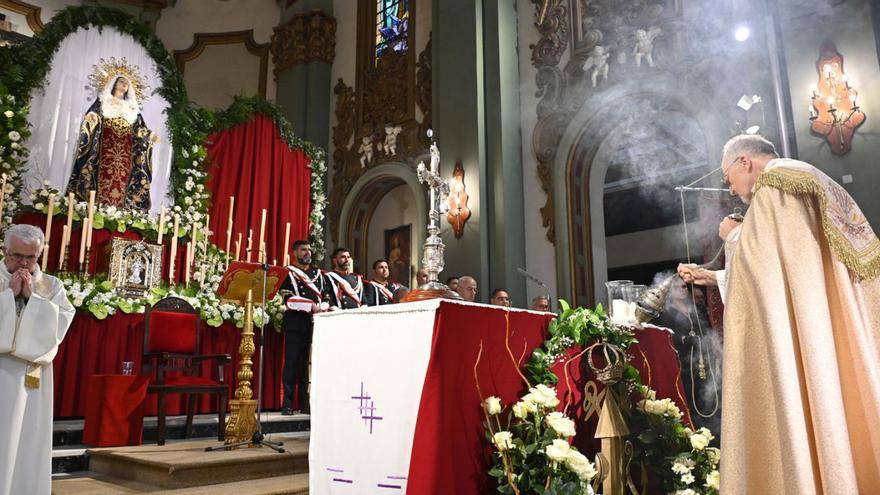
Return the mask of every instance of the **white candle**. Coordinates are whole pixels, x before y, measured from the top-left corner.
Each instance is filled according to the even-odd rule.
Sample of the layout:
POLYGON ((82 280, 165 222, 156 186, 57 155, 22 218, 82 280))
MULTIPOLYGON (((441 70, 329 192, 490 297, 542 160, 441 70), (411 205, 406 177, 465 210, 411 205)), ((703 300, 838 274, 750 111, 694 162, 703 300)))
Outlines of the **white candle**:
POLYGON ((177 234, 179 226, 179 214, 175 214, 174 217, 173 229, 170 234, 172 243, 171 248, 169 262, 169 285, 173 285, 174 281, 175 271, 176 254, 177 250, 177 234))
POLYGON ((70 232, 67 226, 65 225, 62 232, 62 241, 60 250, 59 261, 58 269, 61 270, 61 268, 64 264, 64 260, 66 255, 66 250, 70 232))
POLYGON ((252 242, 252 238, 253 230, 249 228, 249 234, 247 242, 246 255, 246 262, 251 262, 252 242))
POLYGON ((80 249, 78 259, 79 266, 83 264, 86 249, 87 239, 87 235, 89 219, 87 217, 83 224, 83 228, 81 234, 80 245, 80 249))
POLYGON ((67 226, 68 234, 65 244, 65 247, 69 247, 70 235, 72 232, 73 212, 74 214, 75 197, 73 192, 68 194, 68 209, 66 225, 67 226))
POLYGON ((93 223, 93 218, 95 203, 95 199, 96 191, 90 189, 89 196, 87 213, 89 221, 93 223))
POLYGON ((283 258, 285 261, 285 267, 288 263, 286 261, 289 257, 288 253, 289 249, 289 240, 291 227, 291 223, 287 222, 286 224, 284 241, 284 245, 282 253, 283 253, 283 258))
MULTIPOLYGON (((49 195, 47 215, 46 225, 44 233, 44 243, 41 267, 44 271, 47 266, 51 237, 54 208, 55 194, 53 193, 49 195)), ((0 213, 3 210, 0 207, 0 213)))
POLYGON ((184 281, 185 285, 189 285, 190 279, 190 270, 192 251, 193 243, 192 241, 187 244, 185 264, 185 269, 184 267, 185 272, 184 281))
POLYGON ((234 213, 234 209, 235 197, 230 195, 229 204, 229 208, 227 228, 226 233, 227 235, 225 247, 225 250, 228 254, 230 251, 232 233, 233 229, 232 229, 234 213))
POLYGON ((265 251, 265 232, 267 216, 267 210, 263 209, 261 213, 261 217, 260 232, 258 248, 260 249, 260 256, 257 256, 261 263, 264 261, 265 251))
POLYGON ((160 208, 159 222, 158 231, 157 244, 161 245, 163 240, 163 233, 165 221, 165 207, 160 208))
POLYGON ((242 233, 238 233, 238 238, 235 243, 235 258, 234 258, 236 262, 239 261, 240 257, 240 252, 242 237, 242 233))

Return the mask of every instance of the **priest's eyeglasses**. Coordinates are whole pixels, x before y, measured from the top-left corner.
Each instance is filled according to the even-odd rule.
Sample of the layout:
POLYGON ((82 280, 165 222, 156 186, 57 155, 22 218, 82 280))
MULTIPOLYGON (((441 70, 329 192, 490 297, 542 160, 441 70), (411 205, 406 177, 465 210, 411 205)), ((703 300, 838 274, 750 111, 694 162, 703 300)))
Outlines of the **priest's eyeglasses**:
POLYGON ((37 259, 38 255, 24 255, 17 253, 11 253, 11 252, 6 255, 13 261, 19 263, 23 261, 29 264, 35 263, 37 259))

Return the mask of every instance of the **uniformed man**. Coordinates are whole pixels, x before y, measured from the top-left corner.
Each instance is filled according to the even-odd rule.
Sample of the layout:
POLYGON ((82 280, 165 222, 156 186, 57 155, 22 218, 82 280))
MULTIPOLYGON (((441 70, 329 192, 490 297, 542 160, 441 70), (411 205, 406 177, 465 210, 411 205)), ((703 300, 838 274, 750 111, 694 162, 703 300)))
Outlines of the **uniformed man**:
POLYGON ((320 269, 312 268, 312 249, 308 240, 296 240, 293 245, 293 263, 287 267, 289 275, 280 288, 287 297, 287 309, 283 318, 283 328, 285 335, 285 360, 282 377, 284 392, 282 407, 282 415, 294 415, 293 399, 294 387, 298 387, 298 411, 308 412, 308 365, 313 325, 312 314, 326 310, 329 306, 326 301, 327 285, 320 269))
POLYGON ((364 305, 365 295, 364 281, 361 275, 353 273, 351 255, 348 249, 340 247, 333 251, 332 258, 333 270, 325 273, 325 281, 327 285, 327 300, 331 310, 357 308, 364 305))
POLYGON ((396 291, 402 287, 402 284, 389 280, 390 270, 387 260, 383 259, 378 259, 372 264, 373 270, 372 278, 365 287, 366 305, 371 306, 390 304, 394 303, 394 295, 396 291))

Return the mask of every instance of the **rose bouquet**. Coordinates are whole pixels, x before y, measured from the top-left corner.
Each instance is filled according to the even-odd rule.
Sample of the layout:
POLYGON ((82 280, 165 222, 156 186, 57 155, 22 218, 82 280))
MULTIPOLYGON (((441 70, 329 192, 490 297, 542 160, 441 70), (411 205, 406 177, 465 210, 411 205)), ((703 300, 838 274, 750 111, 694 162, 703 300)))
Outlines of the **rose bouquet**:
POLYGON ((493 446, 493 466, 489 474, 498 479, 498 492, 508 494, 557 494, 562 495, 593 494, 590 483, 597 475, 596 466, 568 442, 576 434, 574 421, 555 409, 559 403, 555 389, 540 384, 534 387, 510 408, 502 421, 504 407, 498 397, 490 397, 483 402, 487 438, 493 446))

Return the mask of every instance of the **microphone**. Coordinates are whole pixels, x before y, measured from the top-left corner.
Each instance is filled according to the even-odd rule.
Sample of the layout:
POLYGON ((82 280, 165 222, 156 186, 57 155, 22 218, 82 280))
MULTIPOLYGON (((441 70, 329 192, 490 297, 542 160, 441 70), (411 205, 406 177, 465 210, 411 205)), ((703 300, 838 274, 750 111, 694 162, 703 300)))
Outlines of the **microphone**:
POLYGON ((548 303, 550 303, 550 309, 552 310, 552 298, 549 287, 541 280, 535 276, 531 274, 521 267, 517 267, 517 272, 522 275, 527 279, 538 285, 543 288, 546 292, 546 296, 548 299, 548 303))

